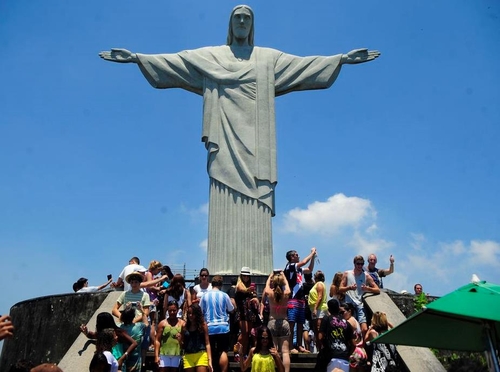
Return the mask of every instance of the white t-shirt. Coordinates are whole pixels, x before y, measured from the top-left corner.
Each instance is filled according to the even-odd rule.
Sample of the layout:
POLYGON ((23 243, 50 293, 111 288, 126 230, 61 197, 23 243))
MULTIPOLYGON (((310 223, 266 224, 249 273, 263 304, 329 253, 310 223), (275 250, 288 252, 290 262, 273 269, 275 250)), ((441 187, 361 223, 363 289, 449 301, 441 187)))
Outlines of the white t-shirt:
POLYGON ((112 354, 112 353, 108 351, 104 351, 103 353, 106 357, 108 361, 108 365, 109 363, 111 366, 111 368, 110 372, 118 372, 118 363, 116 359, 112 354))
POLYGON ((124 291, 129 291, 131 290, 131 286, 126 281, 126 277, 130 274, 136 271, 142 270, 145 268, 144 267, 138 264, 130 264, 126 266, 125 266, 119 276, 123 281, 124 285, 124 291))
POLYGON ((201 288, 200 284, 195 285, 193 288, 193 289, 196 293, 196 297, 199 299, 208 291, 212 290, 212 286, 210 282, 208 286, 206 289, 201 288))
POLYGON ((86 286, 88 287, 84 287, 77 291, 77 293, 90 292, 97 292, 99 289, 99 287, 95 286, 86 286))

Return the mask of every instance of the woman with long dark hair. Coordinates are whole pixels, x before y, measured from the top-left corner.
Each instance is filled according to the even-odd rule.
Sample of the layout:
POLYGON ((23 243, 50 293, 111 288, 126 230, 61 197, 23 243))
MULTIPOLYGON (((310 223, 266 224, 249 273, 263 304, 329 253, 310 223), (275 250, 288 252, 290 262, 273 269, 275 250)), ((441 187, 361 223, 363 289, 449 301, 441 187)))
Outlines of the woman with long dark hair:
POLYGON ((184 350, 183 362, 184 372, 201 372, 212 371, 211 351, 208 332, 208 327, 204 319, 202 311, 198 304, 193 304, 188 307, 187 314, 187 320, 181 331, 181 344, 184 350))
POLYGON ((183 315, 188 307, 191 305, 191 298, 190 291, 186 289, 184 277, 180 274, 175 274, 171 281, 169 286, 166 290, 164 298, 164 304, 163 308, 166 310, 169 302, 174 300, 178 303, 179 307, 177 318, 183 318, 183 315))
POLYGON ((105 328, 97 333, 96 353, 101 353, 105 355, 107 360, 110 367, 110 372, 117 372, 122 368, 118 366, 120 365, 111 352, 113 348, 117 343, 118 338, 116 334, 115 329, 111 328, 105 328))
MULTIPOLYGON (((248 357, 244 360, 243 356, 240 359, 240 368, 242 372, 246 371, 251 366, 251 371, 266 372, 275 372, 276 368, 280 372, 284 372, 285 370, 283 363, 275 346, 271 335, 271 331, 265 326, 262 326, 257 329, 257 337, 256 346, 250 349, 248 357)), ((243 346, 239 343, 237 345, 241 355, 243 351, 243 346)))
POLYGON ((80 331, 90 339, 97 339, 99 332, 105 329, 110 328, 114 329, 117 337, 117 343, 115 343, 111 350, 112 354, 117 359, 120 369, 127 356, 131 354, 138 344, 133 338, 129 336, 125 330, 119 328, 116 324, 112 315, 107 312, 102 312, 97 315, 96 324, 96 332, 89 331, 86 325, 80 325, 80 331))

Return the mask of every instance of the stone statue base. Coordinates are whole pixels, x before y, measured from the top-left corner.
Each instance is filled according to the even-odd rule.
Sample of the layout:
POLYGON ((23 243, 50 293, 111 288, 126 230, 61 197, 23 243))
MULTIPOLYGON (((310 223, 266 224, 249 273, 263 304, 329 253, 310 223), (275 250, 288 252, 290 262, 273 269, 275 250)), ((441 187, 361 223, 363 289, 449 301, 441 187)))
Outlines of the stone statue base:
POLYGON ((208 251, 207 267, 212 275, 238 275, 242 267, 249 267, 252 273, 268 276, 273 269, 272 233, 271 228, 271 210, 266 205, 244 195, 211 178, 210 183, 208 251))

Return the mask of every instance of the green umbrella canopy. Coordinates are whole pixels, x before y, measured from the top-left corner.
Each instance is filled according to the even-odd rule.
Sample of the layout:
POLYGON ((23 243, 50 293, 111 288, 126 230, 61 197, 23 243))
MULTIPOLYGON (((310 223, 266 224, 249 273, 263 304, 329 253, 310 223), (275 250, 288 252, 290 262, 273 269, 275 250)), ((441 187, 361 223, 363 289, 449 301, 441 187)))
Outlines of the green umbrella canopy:
POLYGON ((468 284, 430 303, 421 311, 411 316, 406 320, 394 328, 376 338, 371 342, 403 345, 418 346, 460 351, 471 351, 478 352, 490 350, 492 345, 497 349, 500 338, 500 286, 482 281, 482 282, 468 284))

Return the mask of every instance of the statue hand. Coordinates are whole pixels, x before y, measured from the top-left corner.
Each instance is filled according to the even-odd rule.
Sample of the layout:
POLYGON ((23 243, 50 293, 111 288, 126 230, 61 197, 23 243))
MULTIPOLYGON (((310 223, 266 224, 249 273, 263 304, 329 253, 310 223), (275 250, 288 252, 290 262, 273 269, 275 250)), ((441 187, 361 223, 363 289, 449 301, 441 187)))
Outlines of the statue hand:
POLYGON ((110 61, 121 63, 135 63, 137 60, 136 54, 129 51, 129 50, 118 48, 112 48, 111 51, 104 51, 99 53, 99 56, 104 59, 110 61))
POLYGON ((367 62, 375 59, 380 56, 380 52, 375 50, 370 51, 365 48, 357 49, 353 50, 346 54, 342 55, 342 64, 355 64, 367 62))

